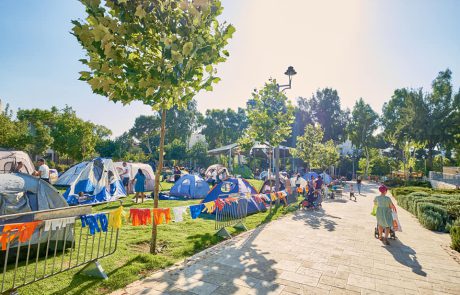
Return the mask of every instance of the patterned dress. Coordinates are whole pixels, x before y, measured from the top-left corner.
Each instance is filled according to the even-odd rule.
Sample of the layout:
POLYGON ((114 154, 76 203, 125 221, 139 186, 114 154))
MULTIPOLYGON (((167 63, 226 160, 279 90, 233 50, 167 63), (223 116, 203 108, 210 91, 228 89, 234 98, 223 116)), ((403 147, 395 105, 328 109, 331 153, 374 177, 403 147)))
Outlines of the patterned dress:
POLYGON ((392 203, 390 198, 387 196, 378 195, 380 196, 375 197, 374 201, 377 205, 376 216, 377 220, 377 224, 385 228, 388 227, 392 227, 393 220, 390 205, 392 203))

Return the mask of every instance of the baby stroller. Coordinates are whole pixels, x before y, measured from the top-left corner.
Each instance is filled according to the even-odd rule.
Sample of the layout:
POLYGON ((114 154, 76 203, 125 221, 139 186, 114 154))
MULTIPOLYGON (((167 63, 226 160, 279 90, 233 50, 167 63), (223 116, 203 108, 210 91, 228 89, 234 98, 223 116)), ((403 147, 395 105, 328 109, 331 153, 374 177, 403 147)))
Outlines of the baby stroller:
POLYGON ((314 191, 309 190, 307 193, 305 198, 301 202, 299 206, 300 209, 311 209, 316 210, 320 208, 321 206, 321 197, 319 193, 315 193, 314 191))
MULTIPOLYGON (((393 240, 397 240, 396 239, 395 231, 390 226, 390 229, 389 238, 393 240)), ((378 225, 377 225, 374 230, 374 235, 377 240, 379 236, 378 229, 378 225)))

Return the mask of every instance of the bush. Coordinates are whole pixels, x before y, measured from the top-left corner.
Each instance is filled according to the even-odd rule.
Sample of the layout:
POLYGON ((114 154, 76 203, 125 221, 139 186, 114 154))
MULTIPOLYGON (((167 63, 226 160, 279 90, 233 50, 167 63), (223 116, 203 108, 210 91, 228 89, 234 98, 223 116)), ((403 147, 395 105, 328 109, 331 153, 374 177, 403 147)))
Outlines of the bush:
POLYGON ((431 193, 433 189, 421 187, 401 187, 399 188, 395 188, 391 190, 393 196, 396 198, 400 195, 407 195, 414 192, 424 192, 431 193))
POLYGON ((430 195, 428 193, 424 192, 415 192, 410 194, 405 197, 404 198, 407 205, 406 206, 406 210, 417 216, 417 210, 416 206, 417 204, 417 200, 426 198, 430 195))
POLYGON ((237 175, 241 175, 242 178, 251 179, 255 178, 250 168, 246 166, 239 166, 235 168, 234 167, 233 174, 237 175))
POLYGON ((446 209, 449 215, 450 215, 452 219, 456 219, 460 220, 460 204, 456 205, 448 204, 446 207, 446 209))
POLYGON ((429 181, 419 180, 409 180, 405 181, 405 180, 397 178, 393 178, 385 181, 384 182, 385 185, 393 188, 406 186, 419 187, 431 188, 432 187, 430 182, 429 181))
POLYGON ((430 230, 438 230, 443 227, 443 221, 442 216, 438 212, 434 211, 427 210, 422 213, 419 218, 420 223, 426 228, 430 230))
POLYGON ((450 230, 450 234, 452 243, 452 248, 455 250, 460 252, 460 225, 456 225, 458 226, 452 226, 450 230))
POLYGON ((417 216, 421 223, 428 229, 440 231, 444 231, 449 219, 449 216, 446 210, 442 206, 429 203, 419 202, 417 205, 417 216))

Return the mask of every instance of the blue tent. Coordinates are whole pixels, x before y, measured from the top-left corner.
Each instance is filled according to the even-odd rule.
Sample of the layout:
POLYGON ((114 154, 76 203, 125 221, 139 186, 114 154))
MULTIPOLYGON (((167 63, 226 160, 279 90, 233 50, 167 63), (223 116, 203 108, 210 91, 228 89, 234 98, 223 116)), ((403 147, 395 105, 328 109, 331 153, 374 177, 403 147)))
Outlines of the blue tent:
POLYGON ((326 173, 324 172, 325 173, 321 173, 320 175, 322 178, 325 184, 329 185, 332 181, 332 177, 326 173))
MULTIPOLYGON (((248 193, 253 194, 257 194, 256 189, 246 180, 242 178, 229 178, 224 181, 214 186, 203 201, 203 203, 210 202, 216 200, 218 197, 222 199, 228 198, 227 197, 232 194, 244 194, 248 193)), ((248 204, 248 214, 255 213, 266 210, 264 206, 257 204, 251 197, 248 204)))
POLYGON ((111 159, 101 158, 96 158, 91 161, 87 161, 73 166, 60 176, 55 185, 60 186, 69 186, 63 196, 67 201, 69 205, 76 205, 112 201, 116 200, 120 197, 126 196, 125 188, 111 159), (79 197, 79 193, 83 193, 83 197, 79 197))
POLYGON ((302 177, 308 181, 310 181, 312 176, 316 179, 316 177, 317 179, 319 175, 315 172, 312 171, 308 172, 302 177))
POLYGON ((170 191, 170 196, 182 196, 191 198, 196 199, 205 198, 209 191, 209 187, 208 183, 199 176, 195 175, 186 174, 181 177, 173 186, 170 191))

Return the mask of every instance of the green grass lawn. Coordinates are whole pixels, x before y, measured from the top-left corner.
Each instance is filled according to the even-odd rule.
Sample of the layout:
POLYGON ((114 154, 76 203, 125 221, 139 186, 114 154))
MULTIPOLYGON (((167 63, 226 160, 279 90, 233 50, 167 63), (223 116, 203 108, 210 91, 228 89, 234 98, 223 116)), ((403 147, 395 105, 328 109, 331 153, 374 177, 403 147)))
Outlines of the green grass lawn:
MULTIPOLYGON (((120 236, 117 251, 112 255, 99 260, 110 279, 107 280, 94 279, 78 274, 79 268, 69 271, 20 289, 20 294, 105 294, 123 287, 159 269, 165 268, 171 265, 222 241, 220 237, 215 235, 213 215, 203 215, 193 221, 190 216, 186 214, 184 222, 159 225, 158 244, 163 249, 160 254, 154 255, 149 254, 149 243, 151 232, 151 226, 140 226, 134 227, 125 222, 123 227, 120 231, 120 236)), ((252 229, 262 224, 276 219, 285 214, 296 210, 297 206, 294 204, 285 208, 279 207, 270 214, 269 212, 255 214, 247 217, 246 226, 252 229)), ((175 201, 169 201, 160 200, 159 207, 170 207, 181 206, 199 203, 201 200, 175 201)), ((154 202, 150 199, 143 204, 137 204, 131 201, 131 196, 124 200, 125 209, 152 207, 154 202)), ((94 208, 93 212, 106 212, 118 206, 101 205, 94 208)), ((249 180, 258 190, 262 184, 260 180, 249 180)), ((241 232, 229 227, 229 231, 233 236, 241 232)))

